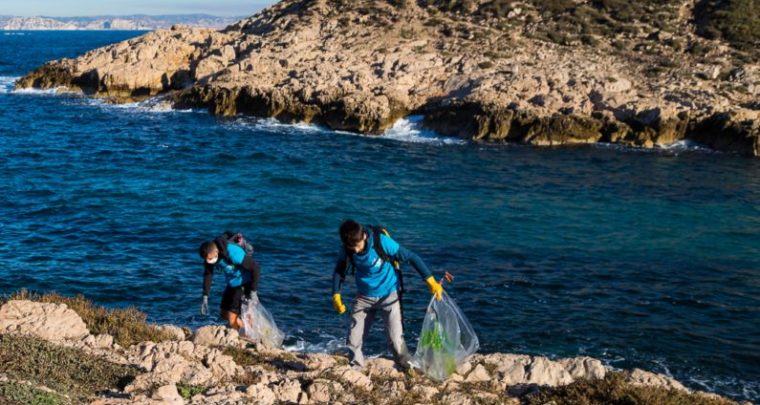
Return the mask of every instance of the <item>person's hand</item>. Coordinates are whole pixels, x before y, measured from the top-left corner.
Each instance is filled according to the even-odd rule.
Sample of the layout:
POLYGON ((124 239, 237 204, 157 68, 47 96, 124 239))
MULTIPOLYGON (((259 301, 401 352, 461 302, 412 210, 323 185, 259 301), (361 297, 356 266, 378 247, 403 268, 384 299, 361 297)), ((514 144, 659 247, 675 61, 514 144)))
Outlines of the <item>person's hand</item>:
POLYGON ((200 311, 202 315, 208 315, 208 297, 207 295, 203 295, 202 303, 200 311))
POLYGON ((431 276, 426 279, 426 283, 428 284, 431 294, 435 296, 436 300, 440 301, 442 298, 443 289, 442 285, 435 280, 434 276, 431 276))
POLYGON ((341 296, 339 293, 335 293, 332 298, 333 302, 333 306, 336 311, 340 315, 341 315, 346 312, 346 308, 345 306, 342 302, 341 296))

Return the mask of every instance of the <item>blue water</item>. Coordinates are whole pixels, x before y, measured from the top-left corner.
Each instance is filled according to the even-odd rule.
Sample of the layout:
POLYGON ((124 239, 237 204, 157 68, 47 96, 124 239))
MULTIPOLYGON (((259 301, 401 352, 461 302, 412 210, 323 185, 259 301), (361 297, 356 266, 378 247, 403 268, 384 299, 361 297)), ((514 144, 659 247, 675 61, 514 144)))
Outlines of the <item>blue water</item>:
MULTIPOLYGON (((0 37, 0 295, 26 288, 42 292, 81 293, 99 304, 111 307, 138 306, 153 322, 197 326, 221 321, 198 315, 202 280, 197 245, 225 229, 242 230, 252 238, 264 273, 259 295, 289 335, 286 344, 293 349, 336 350, 346 332, 330 301, 331 274, 338 245, 337 226, 346 217, 387 225, 398 241, 420 254, 438 274, 448 269, 458 278, 448 289, 462 307, 480 336, 483 352, 500 351, 563 356, 592 355, 620 368, 638 367, 671 374, 691 387, 714 391, 740 399, 760 400, 760 161, 683 146, 666 151, 644 151, 605 146, 557 149, 469 144, 419 131, 414 120, 404 121, 382 138, 364 137, 307 126, 286 126, 267 120, 216 118, 201 111, 171 112, 155 101, 119 107, 73 95, 11 91, 13 80, 50 59, 75 56, 89 49, 135 36, 133 32, 25 32, 0 37)), ((408 270, 407 337, 413 347, 429 295, 424 283, 408 270)), ((367 352, 378 355, 385 346, 379 327, 368 344, 367 352)), ((224 282, 220 274, 213 285, 212 305, 218 305, 224 282)), ((343 289, 349 302, 353 288, 343 289)))

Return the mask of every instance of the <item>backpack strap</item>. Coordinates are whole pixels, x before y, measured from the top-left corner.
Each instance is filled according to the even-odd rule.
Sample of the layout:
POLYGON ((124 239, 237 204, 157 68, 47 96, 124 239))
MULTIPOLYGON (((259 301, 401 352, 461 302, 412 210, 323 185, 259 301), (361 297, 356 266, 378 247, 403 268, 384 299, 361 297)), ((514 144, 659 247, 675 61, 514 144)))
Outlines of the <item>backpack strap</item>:
POLYGON ((389 237, 391 236, 385 227, 374 225, 368 226, 372 230, 373 236, 373 247, 378 256, 384 261, 391 263, 391 264, 395 270, 399 270, 400 266, 399 262, 387 254, 387 253, 383 247, 381 240, 381 235, 385 235, 389 237))

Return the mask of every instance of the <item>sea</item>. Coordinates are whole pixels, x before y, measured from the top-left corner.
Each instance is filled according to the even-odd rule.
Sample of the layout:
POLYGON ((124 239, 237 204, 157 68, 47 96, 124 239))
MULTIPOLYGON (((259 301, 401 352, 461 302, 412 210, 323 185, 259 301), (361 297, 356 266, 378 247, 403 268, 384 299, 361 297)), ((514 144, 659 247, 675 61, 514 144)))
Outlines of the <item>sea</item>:
MULTIPOLYGON (((80 55, 88 50, 141 35, 135 32, 10 32, 0 34, 0 294, 7 295, 21 289, 83 296, 107 308, 135 307, 146 313, 150 322, 191 327, 224 323, 216 316, 225 278, 215 275, 209 316, 200 315, 203 272, 198 246, 226 230, 242 232, 255 245, 254 257, 262 266, 259 296, 286 334, 285 347, 292 351, 344 352, 347 320, 331 309, 331 280, 339 246, 338 225, 346 218, 385 226, 399 243, 418 254, 439 277, 448 270, 456 279, 445 287, 479 334, 482 353, 508 352, 557 357, 594 356, 615 369, 640 368, 672 376, 691 388, 718 393, 739 400, 760 401, 760 159, 715 152, 687 142, 647 150, 608 145, 552 148, 505 144, 485 144, 441 136, 422 127, 420 116, 405 117, 380 136, 367 136, 303 124, 289 125, 269 119, 212 116, 205 110, 175 110, 159 98, 120 106, 58 90, 14 90, 14 81, 49 60, 80 55)), ((405 326, 407 342, 414 349, 430 295, 424 282, 411 267, 405 266, 405 326)), ((382 325, 375 326, 364 348, 369 355, 384 355, 386 348, 382 325)), ((349 278, 342 292, 349 304, 356 288, 349 278)))

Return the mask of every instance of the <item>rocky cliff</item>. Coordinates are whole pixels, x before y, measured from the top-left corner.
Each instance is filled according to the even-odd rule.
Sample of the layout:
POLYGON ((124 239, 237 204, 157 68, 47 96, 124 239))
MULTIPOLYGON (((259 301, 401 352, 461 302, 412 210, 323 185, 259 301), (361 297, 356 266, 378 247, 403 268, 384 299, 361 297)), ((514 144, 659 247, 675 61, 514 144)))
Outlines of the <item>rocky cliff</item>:
POLYGON ((760 8, 753 6, 753 0, 735 0, 720 2, 681 0, 626 2, 615 0, 447 0, 284 0, 252 17, 240 21, 220 31, 175 27, 89 52, 81 57, 50 62, 17 82, 17 87, 63 87, 120 102, 165 94, 178 108, 203 107, 218 115, 248 114, 291 122, 313 122, 336 129, 376 134, 391 126, 396 119, 412 113, 425 115, 425 125, 439 132, 478 141, 560 145, 606 142, 649 148, 688 138, 718 150, 760 156, 760 66, 758 62, 760 8))
POLYGON ((693 393, 671 378, 637 369, 623 372, 612 372, 596 359, 585 357, 551 360, 546 357, 499 353, 473 356, 443 384, 436 383, 421 375, 414 376, 397 371, 390 359, 370 359, 365 370, 348 367, 345 357, 319 353, 294 353, 268 349, 240 340, 236 331, 220 326, 205 326, 192 333, 174 326, 153 327, 135 321, 135 313, 118 319, 104 310, 82 305, 81 299, 63 299, 87 317, 87 322, 74 310, 55 297, 42 297, 43 302, 8 300, 0 309, 0 404, 39 403, 51 404, 90 403, 100 405, 133 404, 244 404, 248 403, 349 404, 484 404, 605 403, 730 405, 736 403, 713 394, 693 393), (589 402, 565 396, 559 403, 546 396, 554 387, 567 386, 573 391, 582 391, 583 383, 595 386, 589 402), (147 331, 155 341, 142 341, 147 331))

